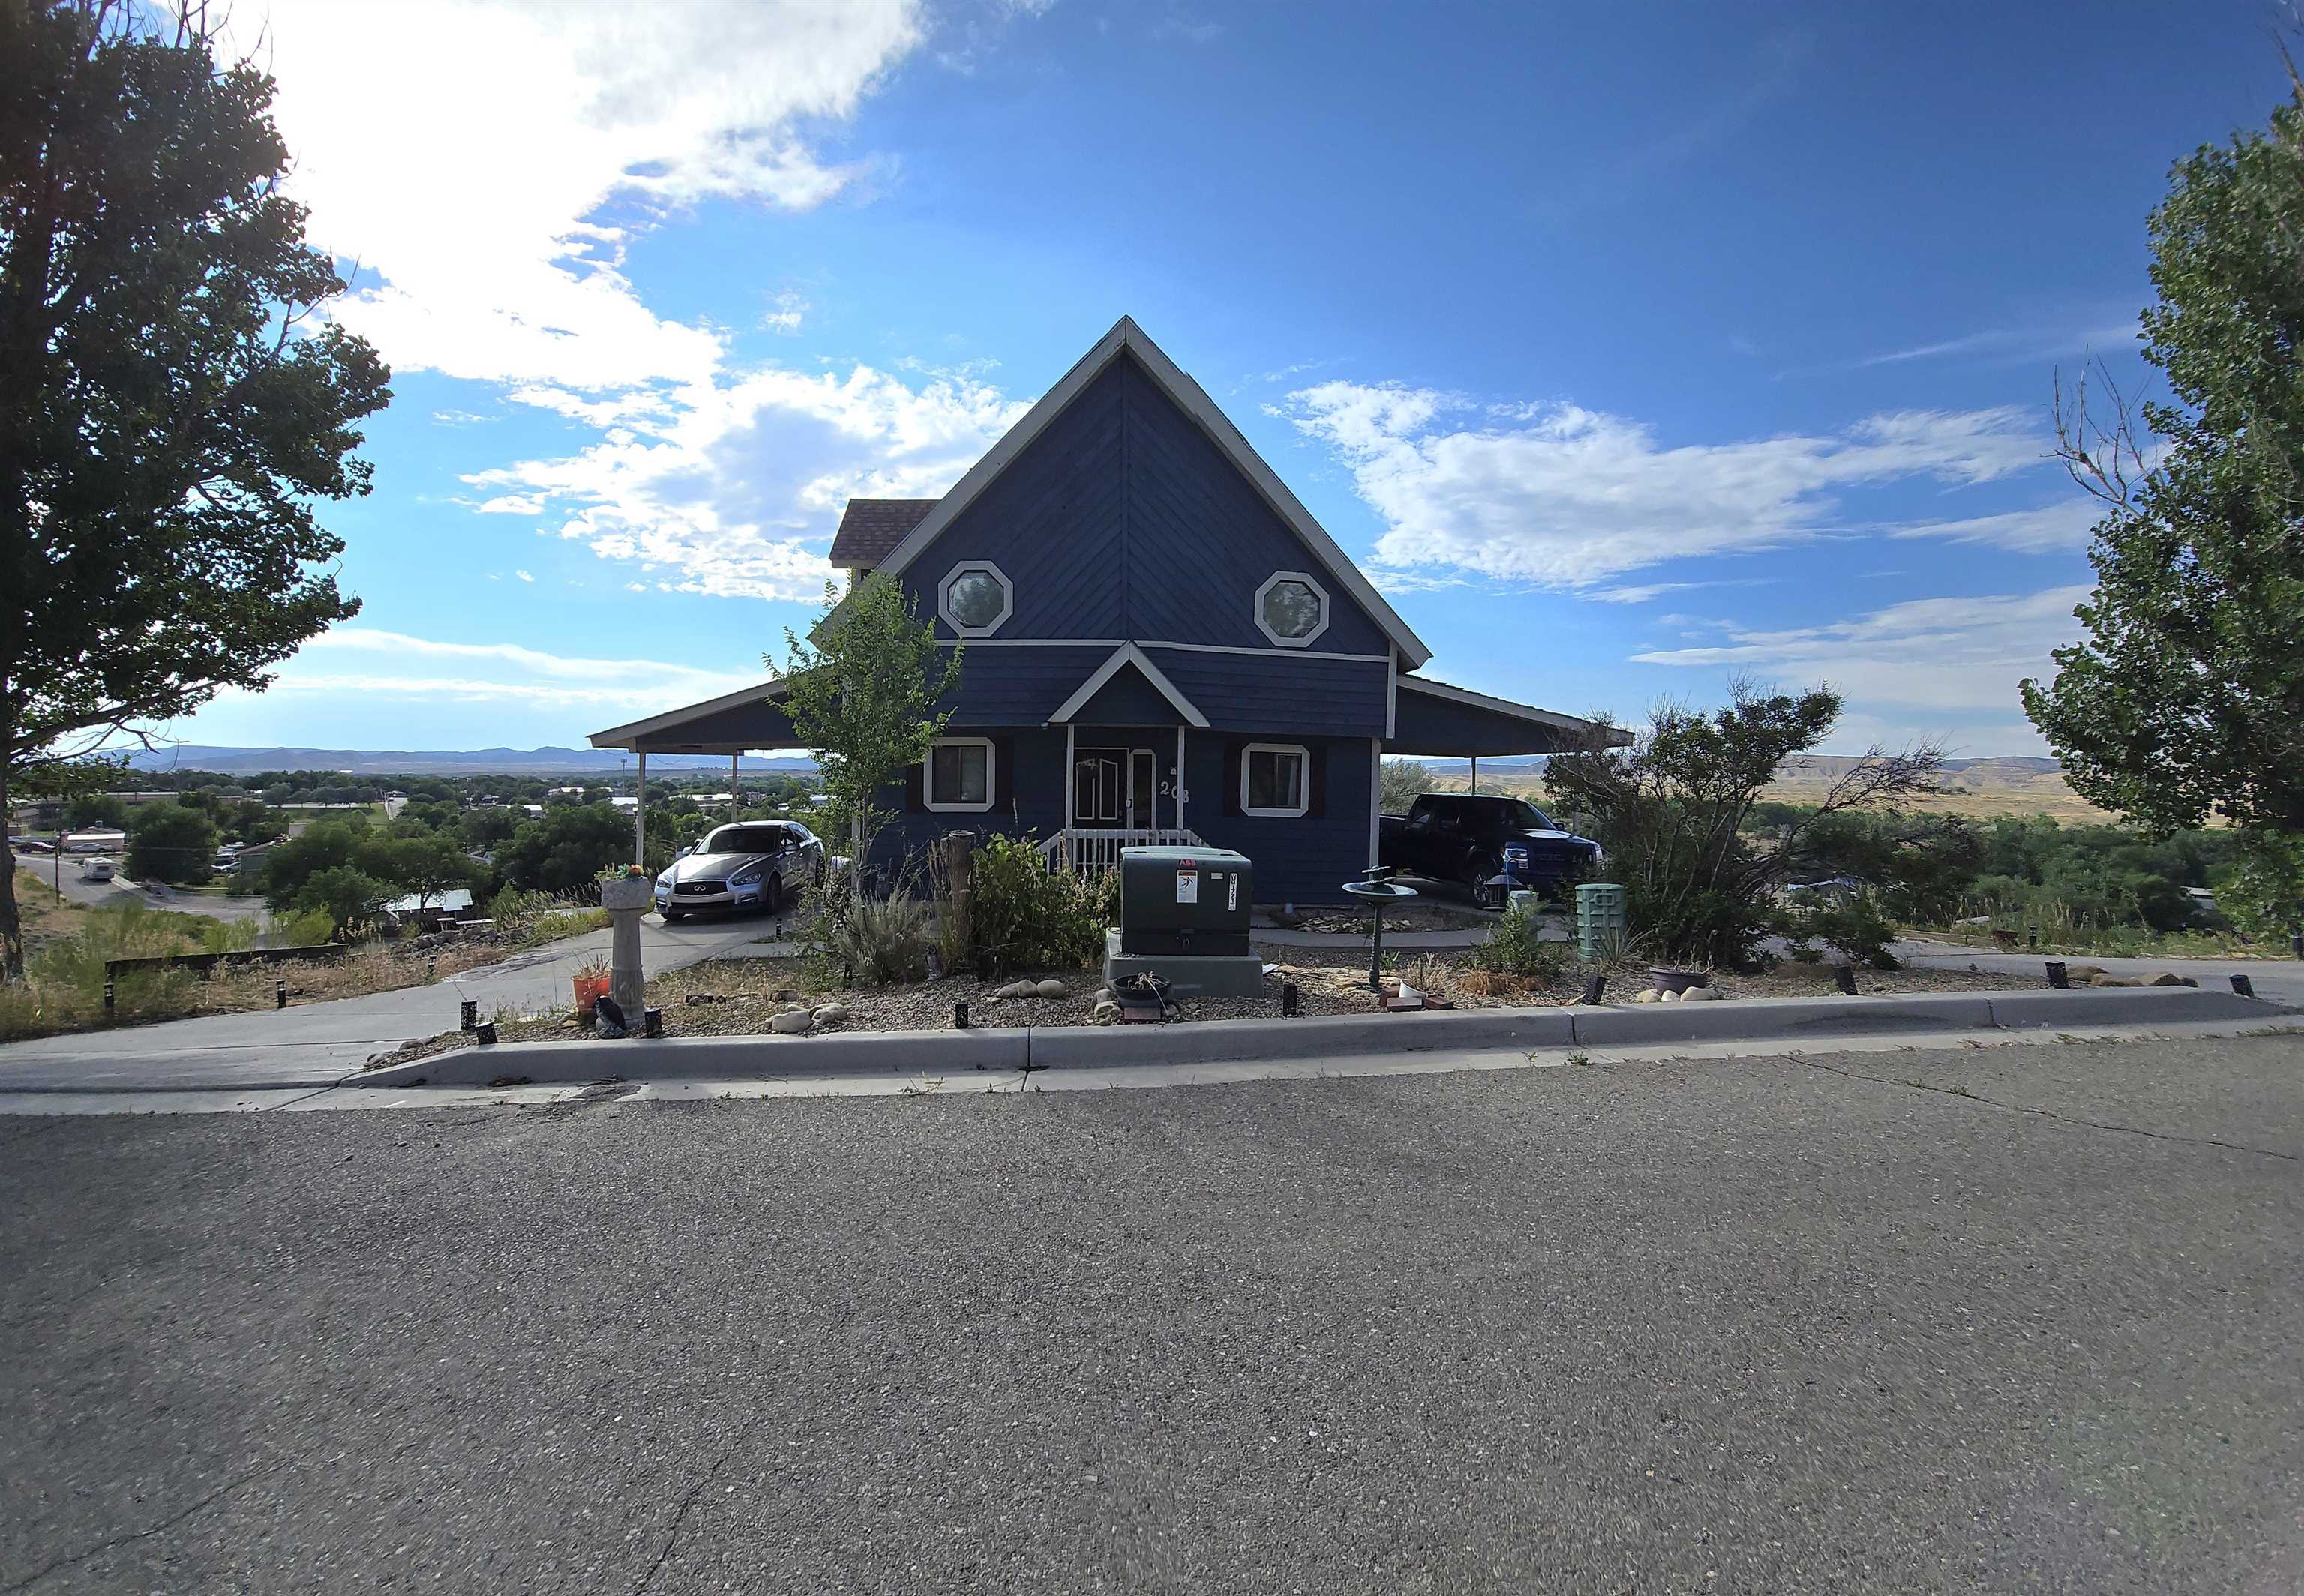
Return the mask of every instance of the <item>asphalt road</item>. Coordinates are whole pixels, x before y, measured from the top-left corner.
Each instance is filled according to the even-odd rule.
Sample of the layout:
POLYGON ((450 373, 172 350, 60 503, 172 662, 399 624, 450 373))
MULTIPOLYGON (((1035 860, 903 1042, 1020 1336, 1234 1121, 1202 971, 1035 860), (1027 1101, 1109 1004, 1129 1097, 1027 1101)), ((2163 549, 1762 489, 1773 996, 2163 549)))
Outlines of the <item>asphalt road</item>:
POLYGON ((2289 1592, 2304 1581, 2304 1040, 2088 1044, 1080 1093, 312 1114, 0 1120, 1 1593, 386 1587, 467 1591, 2289 1592))
POLYGON ((138 900, 150 906, 227 921, 262 920, 267 908, 261 896, 203 894, 131 881, 117 876, 108 883, 83 880, 79 874, 81 860, 96 855, 64 854, 59 878, 55 855, 17 853, 13 856, 17 868, 33 873, 46 886, 60 888, 66 901, 86 906, 97 906, 138 900))

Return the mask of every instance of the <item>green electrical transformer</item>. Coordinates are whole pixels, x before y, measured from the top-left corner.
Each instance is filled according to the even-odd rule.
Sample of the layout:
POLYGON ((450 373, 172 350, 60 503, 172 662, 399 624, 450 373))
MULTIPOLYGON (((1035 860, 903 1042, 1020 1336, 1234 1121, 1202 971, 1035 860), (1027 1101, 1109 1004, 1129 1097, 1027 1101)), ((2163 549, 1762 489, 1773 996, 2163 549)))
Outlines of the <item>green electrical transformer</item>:
POLYGON ((1261 993, 1264 982, 1261 963, 1249 942, 1253 864, 1245 855, 1229 850, 1204 847, 1139 846, 1121 851, 1119 926, 1108 930, 1105 981, 1149 971, 1167 980, 1178 996, 1253 996, 1261 993))

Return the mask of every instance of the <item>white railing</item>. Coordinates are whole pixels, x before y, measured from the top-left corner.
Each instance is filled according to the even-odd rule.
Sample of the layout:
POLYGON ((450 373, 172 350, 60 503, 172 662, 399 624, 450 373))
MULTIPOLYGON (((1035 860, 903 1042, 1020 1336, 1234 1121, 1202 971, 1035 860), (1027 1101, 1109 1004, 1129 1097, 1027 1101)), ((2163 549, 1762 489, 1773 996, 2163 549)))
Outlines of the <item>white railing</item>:
POLYGON ((1048 838, 1039 847, 1053 868, 1060 860, 1077 870, 1117 869, 1122 848, 1139 846, 1207 846, 1204 839, 1188 829, 1165 828, 1129 828, 1125 829, 1068 829, 1048 838))

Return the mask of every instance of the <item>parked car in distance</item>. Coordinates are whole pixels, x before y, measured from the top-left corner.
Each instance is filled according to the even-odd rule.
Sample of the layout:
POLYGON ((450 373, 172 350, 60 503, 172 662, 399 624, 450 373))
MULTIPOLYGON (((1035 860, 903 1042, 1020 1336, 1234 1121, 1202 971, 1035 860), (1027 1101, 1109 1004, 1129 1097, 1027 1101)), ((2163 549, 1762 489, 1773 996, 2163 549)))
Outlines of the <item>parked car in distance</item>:
POLYGON ((109 858, 98 856, 83 860, 80 866, 80 878, 84 880, 97 882, 107 882, 114 879, 116 873, 116 862, 109 858))
POLYGON ((38 838, 21 838, 13 840, 12 845, 15 852, 31 854, 47 855, 55 853, 55 847, 53 843, 38 838))
POLYGON ((1550 894, 1590 875, 1604 856, 1598 843, 1563 831, 1529 802, 1513 797, 1435 793, 1417 797, 1407 816, 1385 815, 1380 818, 1379 862, 1405 873, 1465 884, 1480 907, 1502 907, 1510 889, 1492 885, 1500 875, 1517 887, 1550 894))
POLYGON ((826 866, 824 845, 804 826, 793 821, 747 821, 717 827, 656 878, 653 893, 656 910, 668 923, 705 910, 756 908, 771 914, 782 911, 790 894, 804 885, 822 881, 826 866))

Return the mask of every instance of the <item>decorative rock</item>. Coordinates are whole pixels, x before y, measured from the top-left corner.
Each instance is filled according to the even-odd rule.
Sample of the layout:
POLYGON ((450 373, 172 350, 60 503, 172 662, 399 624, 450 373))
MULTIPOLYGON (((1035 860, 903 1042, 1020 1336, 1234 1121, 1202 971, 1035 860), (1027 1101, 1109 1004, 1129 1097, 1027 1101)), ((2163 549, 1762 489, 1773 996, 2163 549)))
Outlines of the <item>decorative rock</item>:
POLYGON ((2074 983, 2084 983, 2105 973, 2103 967, 2088 964, 2071 964, 2067 966, 2067 978, 2074 983))
POLYGON ((815 1020, 811 1011, 801 1008, 785 1011, 772 1017, 769 1027, 774 1033, 790 1035, 805 1035, 814 1028, 815 1020))
POLYGON ((1658 994, 1656 1001, 1670 1003, 1681 1000, 1682 995, 1680 991, 1665 990, 1658 994))
POLYGON ((1038 983, 1029 980, 1019 980, 1009 983, 998 989, 995 995, 997 998, 1007 999, 1035 997, 1039 994, 1038 983))
POLYGON ((2135 988, 2143 984, 2139 979, 2129 977, 2122 977, 2100 974, 2088 983, 2094 988, 2135 988))
POLYGON ((1052 978, 1040 981, 1036 989, 1038 996, 1046 998, 1061 998, 1069 995, 1070 989, 1067 984, 1060 980, 1052 978))
POLYGON ((1658 994, 1652 989, 1642 989, 1633 994, 1632 1001, 1640 1004, 1652 1004, 1659 1000, 1658 994))
POLYGON ((2162 972, 2149 979, 2145 984, 2153 987, 2164 987, 2194 984, 2187 981, 2185 978, 2171 972, 2162 972))
POLYGON ((850 1012, 847 1005, 835 1001, 819 1006, 812 1011, 812 1019, 817 1025, 834 1024, 844 1022, 849 1016, 850 1012))
POLYGON ((1097 1002, 1093 1012, 1093 1023, 1098 1025, 1111 1025, 1118 1023, 1122 1016, 1121 1007, 1117 1002, 1107 998, 1097 1002))
POLYGON ((1682 1001, 1707 1001, 1719 1000, 1721 995, 1716 991, 1707 987, 1690 988, 1680 995, 1682 1001))

